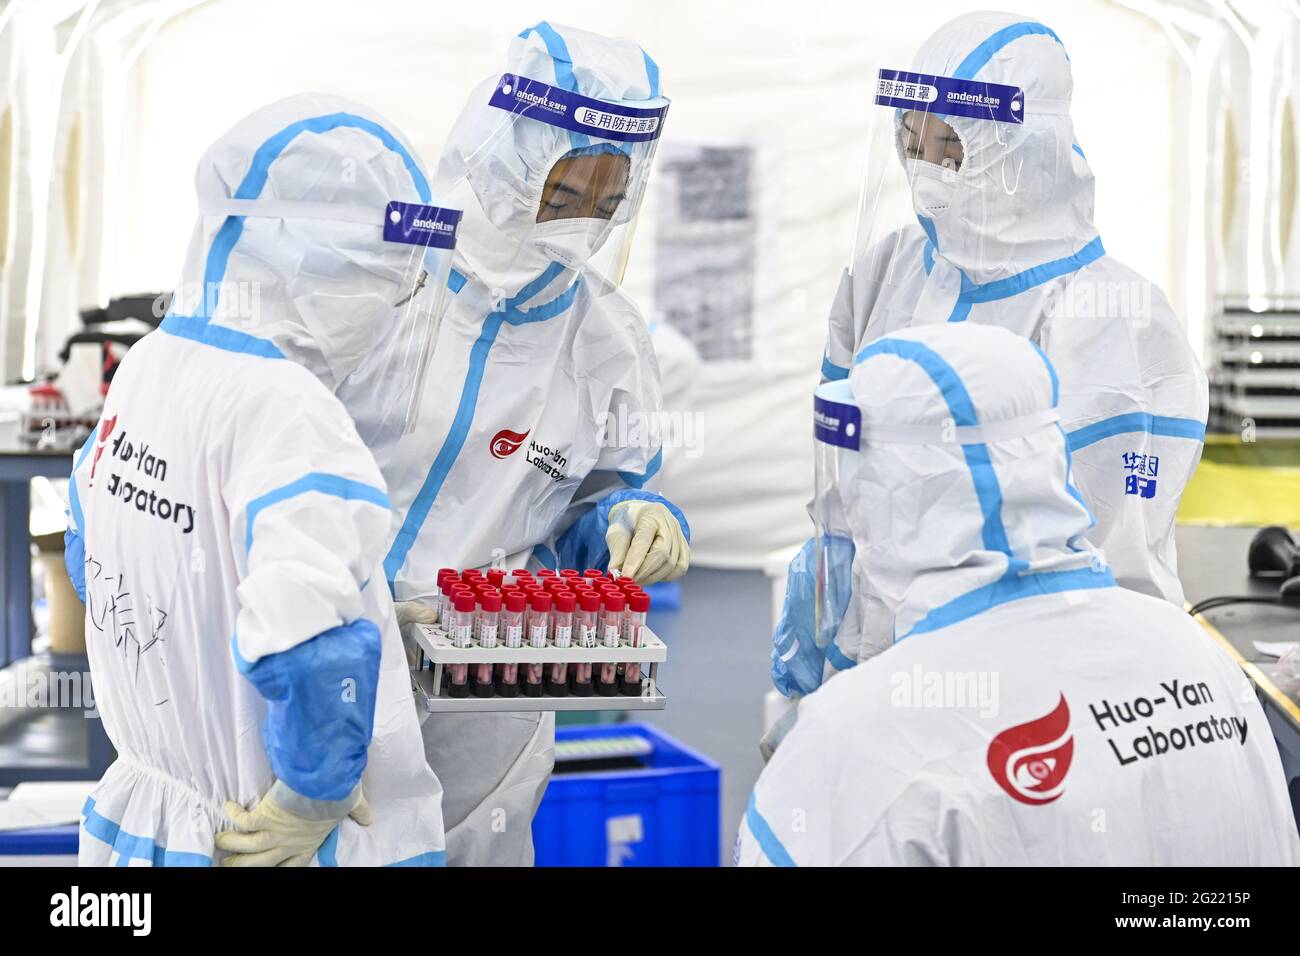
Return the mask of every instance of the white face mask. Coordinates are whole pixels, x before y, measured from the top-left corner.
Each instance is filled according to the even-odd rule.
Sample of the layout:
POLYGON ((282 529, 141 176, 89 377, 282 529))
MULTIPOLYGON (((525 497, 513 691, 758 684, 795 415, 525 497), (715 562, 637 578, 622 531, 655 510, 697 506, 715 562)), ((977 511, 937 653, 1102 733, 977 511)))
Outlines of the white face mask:
POLYGON ((947 210, 956 193, 958 184, 958 172, 954 169, 949 169, 921 160, 909 159, 905 162, 907 175, 911 188, 914 208, 917 214, 935 220, 947 210))
POLYGON ((535 248, 550 260, 570 269, 580 268, 599 250, 613 224, 609 220, 594 218, 571 218, 551 220, 535 224, 532 234, 532 241, 535 248))
POLYGON ((297 297, 292 301, 307 330, 311 335, 334 380, 331 384, 334 389, 360 364, 387 326, 394 311, 391 301, 386 301, 386 294, 335 295, 328 292, 310 292, 297 297))

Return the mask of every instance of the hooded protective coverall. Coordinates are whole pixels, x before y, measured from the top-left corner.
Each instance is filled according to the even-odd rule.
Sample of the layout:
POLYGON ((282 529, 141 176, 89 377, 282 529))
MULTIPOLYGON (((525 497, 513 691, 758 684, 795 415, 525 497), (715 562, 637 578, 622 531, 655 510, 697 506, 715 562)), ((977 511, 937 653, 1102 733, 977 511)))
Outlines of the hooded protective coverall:
POLYGON ((802 700, 799 717, 759 779, 740 830, 739 862, 751 865, 1298 865, 1300 845, 1278 753, 1266 718, 1244 673, 1190 617, 1167 602, 1118 587, 1100 555, 1083 541, 1091 520, 1070 482, 1070 450, 1054 414, 1065 398, 1050 365, 1026 340, 1002 330, 968 324, 922 326, 877 340, 862 350, 849 380, 820 390, 843 388, 843 402, 861 409, 861 449, 843 452, 837 490, 859 561, 898 623, 899 642, 802 700), (932 427, 935 440, 891 439, 884 432, 932 427))
MULTIPOLYGON (((598 137, 575 134, 489 105, 500 79, 494 76, 476 87, 449 136, 436 178, 452 205, 463 210, 451 279, 452 297, 441 326, 416 429, 398 442, 373 446, 393 499, 395 521, 383 569, 398 601, 428 600, 435 594, 439 567, 606 567, 610 508, 622 501, 643 500, 667 503, 687 537, 690 531, 681 512, 652 491, 662 459, 657 437, 639 427, 661 409, 659 373, 644 321, 633 301, 585 265, 593 249, 554 240, 555 223, 537 223, 543 184, 557 160, 605 146, 598 137)), ((428 758, 446 787, 449 864, 525 865, 532 863, 531 821, 554 763, 554 714, 432 715, 422 724, 428 758)), ((642 106, 663 105, 657 65, 635 44, 541 22, 512 40, 506 72, 604 101, 642 106)), ((632 181, 643 179, 650 156, 637 145, 628 149, 632 181)))
POLYGON ((384 243, 381 226, 389 200, 429 203, 428 180, 406 142, 379 118, 345 99, 304 94, 267 106, 238 123, 203 155, 196 178, 201 210, 178 289, 161 327, 133 347, 118 369, 98 428, 77 455, 70 485, 68 568, 87 606, 86 633, 98 708, 118 756, 85 804, 80 845, 81 864, 208 865, 214 861, 214 833, 234 829, 222 801, 252 806, 276 783, 318 804, 350 800, 360 782, 376 818, 368 827, 346 819, 325 838, 314 858, 320 864, 440 865, 446 860, 439 782, 424 758, 405 656, 380 568, 391 509, 379 470, 333 390, 390 337, 393 305, 409 293, 411 247, 384 243))
MULTIPOLYGON (((1176 568, 1174 520, 1181 493, 1199 462, 1208 412, 1207 379, 1161 290, 1107 254, 1093 222, 1095 179, 1074 136, 1068 111, 1073 80, 1066 50, 1052 29, 1014 14, 983 12, 962 15, 942 27, 920 48, 911 68, 918 72, 1023 88, 1026 116, 1009 141, 1005 124, 943 115, 961 141, 962 159, 955 176, 935 177, 933 164, 898 157, 909 174, 917 222, 867 245, 854 271, 845 274, 831 313, 822 380, 843 380, 857 351, 873 340, 915 324, 968 321, 1011 329, 1040 345, 1057 367, 1061 381, 1061 417, 1073 454, 1073 483, 1097 519, 1088 539, 1103 551, 1120 585, 1182 605, 1183 595, 1176 568)), ((887 619, 860 603, 869 620, 847 616, 832 646, 819 651, 809 639, 807 601, 812 585, 806 548, 789 569, 787 603, 775 637, 772 677, 786 696, 810 693, 822 680, 883 649, 892 637, 887 619)))

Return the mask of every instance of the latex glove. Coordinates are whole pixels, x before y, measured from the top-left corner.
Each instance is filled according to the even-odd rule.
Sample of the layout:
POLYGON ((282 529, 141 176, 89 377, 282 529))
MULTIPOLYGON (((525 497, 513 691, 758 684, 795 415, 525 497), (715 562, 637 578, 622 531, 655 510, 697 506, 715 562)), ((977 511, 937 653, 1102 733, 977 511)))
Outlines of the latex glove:
POLYGON ((350 798, 340 801, 322 801, 305 798, 277 780, 251 811, 232 801, 225 802, 224 811, 238 829, 216 834, 216 847, 231 854, 223 859, 221 865, 233 867, 307 866, 325 839, 336 826, 349 817, 363 827, 373 823, 373 811, 358 786, 350 798))
POLYGON ((411 623, 427 624, 431 625, 437 623, 438 617, 436 610, 428 605, 417 601, 403 601, 394 603, 394 608, 400 631, 404 629, 411 623))
POLYGON ((639 585, 677 579, 688 569, 690 557, 690 546, 676 518, 665 504, 654 501, 633 500, 616 503, 609 512, 609 525, 605 538, 610 553, 609 570, 633 578, 639 585))

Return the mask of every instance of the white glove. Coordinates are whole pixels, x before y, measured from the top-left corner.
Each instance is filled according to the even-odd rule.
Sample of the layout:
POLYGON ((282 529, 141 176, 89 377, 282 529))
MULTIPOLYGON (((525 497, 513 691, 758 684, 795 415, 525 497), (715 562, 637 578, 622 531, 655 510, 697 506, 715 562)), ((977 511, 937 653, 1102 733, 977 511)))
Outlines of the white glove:
POLYGON ((358 786, 350 797, 341 801, 322 801, 305 798, 277 780, 251 811, 232 801, 225 802, 224 811, 238 829, 221 832, 215 838, 217 848, 231 854, 223 859, 221 865, 235 867, 258 867, 267 866, 306 867, 324 840, 338 824, 349 817, 363 827, 373 823, 373 811, 358 786))
POLYGON ((438 615, 435 609, 418 601, 402 601, 394 603, 394 608, 399 630, 403 630, 411 623, 427 624, 431 625, 437 623, 438 615))
POLYGON ((690 557, 690 546, 677 519, 668 507, 661 502, 632 500, 618 503, 610 509, 609 524, 605 539, 610 552, 609 570, 631 578, 641 584, 677 579, 688 569, 690 557))

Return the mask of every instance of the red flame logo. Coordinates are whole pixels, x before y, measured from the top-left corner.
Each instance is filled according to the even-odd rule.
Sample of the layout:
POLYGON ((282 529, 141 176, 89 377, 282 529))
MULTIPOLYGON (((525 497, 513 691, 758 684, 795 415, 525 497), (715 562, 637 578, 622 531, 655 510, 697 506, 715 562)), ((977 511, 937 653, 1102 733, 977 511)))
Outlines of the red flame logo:
POLYGON ((526 439, 530 432, 518 433, 506 429, 502 429, 492 438, 490 446, 491 453, 495 458, 502 459, 516 452, 526 439))
POLYGON ((1040 805, 1052 802, 1061 796, 1073 754, 1073 739, 1069 730, 1070 716, 1067 702, 1063 693, 1056 708, 1043 717, 1004 730, 991 741, 987 755, 988 768, 999 786, 1017 801, 1030 805, 1040 805))
POLYGON ((117 419, 116 415, 101 422, 100 428, 92 461, 92 466, 88 483, 93 483, 96 467, 107 443, 107 439, 114 429, 117 419))

